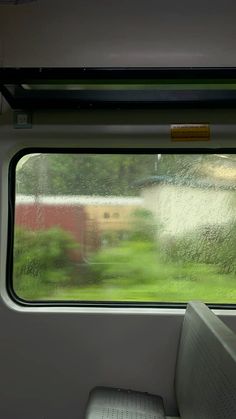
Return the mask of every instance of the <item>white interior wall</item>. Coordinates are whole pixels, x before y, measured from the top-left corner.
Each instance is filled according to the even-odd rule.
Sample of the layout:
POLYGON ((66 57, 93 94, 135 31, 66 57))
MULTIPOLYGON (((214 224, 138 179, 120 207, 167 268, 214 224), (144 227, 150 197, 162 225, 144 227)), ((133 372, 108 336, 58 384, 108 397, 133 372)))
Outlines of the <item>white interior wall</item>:
POLYGON ((163 66, 236 66, 235 48, 236 38, 236 30, 235 21, 236 3, 232 0, 225 2, 218 0, 183 0, 179 2, 175 0, 52 0, 38 0, 29 4, 18 6, 0 6, 0 34, 3 44, 1 60, 4 66, 163 66))
MULTIPOLYGON (((7 180, 8 164, 11 157, 18 149, 40 145, 49 146, 106 147, 110 146, 165 147, 177 146, 170 141, 168 121, 173 118, 176 122, 182 117, 186 120, 192 120, 193 112, 141 112, 137 113, 97 112, 53 113, 37 113, 33 115, 33 129, 19 130, 13 128, 11 113, 0 116, 0 142, 1 198, 0 287, 1 291, 0 304, 0 416, 6 419, 14 419, 20 417, 27 419, 83 419, 88 392, 96 385, 109 385, 135 389, 163 395, 168 414, 176 414, 176 405, 174 391, 174 371, 183 312, 174 310, 127 310, 81 310, 77 308, 65 309, 21 309, 16 307, 7 296, 5 287, 6 275, 7 211, 7 180)), ((234 112, 218 113, 221 126, 214 128, 216 138, 209 144, 213 147, 233 146, 236 130, 236 126, 222 123, 234 121, 234 112), (220 133, 223 126, 225 131, 225 137, 220 133)), ((224 320, 236 331, 235 315, 231 311, 230 315, 224 315, 224 320)), ((201 121, 206 111, 201 111, 194 118, 201 121)), ((208 143, 195 143, 191 146, 209 147, 208 143)), ((217 119, 217 111, 208 119, 213 121, 217 119)))
MULTIPOLYGON (((103 136, 82 134, 84 127, 74 125, 72 130, 63 124, 62 114, 56 116, 61 125, 50 125, 50 115, 44 118, 35 114, 32 130, 15 130, 10 123, 5 122, 4 116, 0 117, 0 140, 1 200, 1 271, 0 326, 1 332, 0 343, 0 416, 9 419, 20 417, 42 419, 83 418, 88 393, 95 385, 108 385, 147 391, 163 395, 169 413, 177 413, 174 392, 174 370, 182 316, 181 312, 177 316, 167 312, 161 314, 154 310, 142 311, 137 310, 109 311, 89 310, 82 312, 78 309, 62 309, 26 310, 15 307, 6 294, 5 285, 6 276, 7 204, 7 168, 10 157, 19 149, 29 146, 43 145, 54 146, 92 146, 97 145, 108 146, 112 136, 104 131, 103 136), (41 125, 36 123, 42 118, 41 125)), ((117 145, 120 140, 114 137, 113 145, 117 145)), ((89 117, 85 115, 83 119, 88 121, 89 117)))
POLYGON ((44 313, 38 314, 13 312, 5 307, 1 302, 0 307, 1 346, 0 355, 0 416, 6 419, 24 418, 29 419, 80 419, 84 418, 85 406, 89 392, 95 385, 108 385, 116 387, 130 388, 163 395, 169 413, 176 413, 173 385, 175 360, 181 321, 181 316, 131 315, 104 315, 73 313, 44 313))

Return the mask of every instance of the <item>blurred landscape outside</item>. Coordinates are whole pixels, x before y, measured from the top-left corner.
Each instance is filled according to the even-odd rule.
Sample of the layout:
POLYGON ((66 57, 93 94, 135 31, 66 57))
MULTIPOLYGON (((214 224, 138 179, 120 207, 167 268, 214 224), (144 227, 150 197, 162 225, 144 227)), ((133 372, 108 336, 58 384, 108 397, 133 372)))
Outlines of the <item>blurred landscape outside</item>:
POLYGON ((184 302, 195 299, 218 303, 236 303, 236 155, 195 154, 73 154, 37 153, 21 157, 16 168, 16 190, 13 280, 14 291, 23 300, 47 300, 150 302, 184 302))

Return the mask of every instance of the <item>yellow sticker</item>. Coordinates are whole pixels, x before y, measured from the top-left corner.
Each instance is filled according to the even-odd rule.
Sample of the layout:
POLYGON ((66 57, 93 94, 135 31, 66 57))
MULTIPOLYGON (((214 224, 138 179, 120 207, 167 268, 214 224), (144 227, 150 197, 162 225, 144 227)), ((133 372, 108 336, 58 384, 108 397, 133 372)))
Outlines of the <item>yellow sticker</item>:
POLYGON ((210 139, 210 128, 208 124, 175 124, 171 125, 171 137, 172 141, 209 141, 210 139))

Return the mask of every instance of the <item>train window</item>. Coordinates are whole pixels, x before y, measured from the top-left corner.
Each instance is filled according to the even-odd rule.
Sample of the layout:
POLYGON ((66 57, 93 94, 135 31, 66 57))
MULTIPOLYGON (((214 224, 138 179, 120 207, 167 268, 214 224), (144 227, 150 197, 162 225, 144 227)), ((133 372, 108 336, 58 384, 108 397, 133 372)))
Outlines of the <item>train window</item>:
POLYGON ((209 303, 236 304, 236 155, 228 151, 220 154, 180 151, 148 151, 140 153, 132 151, 92 151, 87 152, 62 150, 56 152, 40 150, 36 153, 27 151, 13 158, 10 170, 12 196, 9 208, 13 208, 9 227, 12 234, 9 250, 12 275, 9 279, 9 291, 20 301, 35 303, 126 304, 184 303, 190 300, 199 299, 209 303))

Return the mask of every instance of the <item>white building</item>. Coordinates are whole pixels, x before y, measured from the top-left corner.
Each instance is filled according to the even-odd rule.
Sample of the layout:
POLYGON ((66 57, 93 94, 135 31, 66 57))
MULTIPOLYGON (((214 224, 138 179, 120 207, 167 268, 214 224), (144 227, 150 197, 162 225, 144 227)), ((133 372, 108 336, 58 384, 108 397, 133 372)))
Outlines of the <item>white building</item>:
POLYGON ((187 179, 175 177, 161 176, 155 176, 144 181, 141 186, 141 195, 143 199, 144 207, 152 212, 156 220, 161 226, 163 233, 173 235, 180 235, 189 231, 192 231, 202 226, 217 225, 221 225, 236 220, 236 185, 230 184, 223 184, 222 182, 212 183, 212 181, 187 179))

